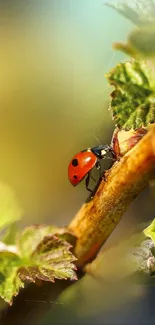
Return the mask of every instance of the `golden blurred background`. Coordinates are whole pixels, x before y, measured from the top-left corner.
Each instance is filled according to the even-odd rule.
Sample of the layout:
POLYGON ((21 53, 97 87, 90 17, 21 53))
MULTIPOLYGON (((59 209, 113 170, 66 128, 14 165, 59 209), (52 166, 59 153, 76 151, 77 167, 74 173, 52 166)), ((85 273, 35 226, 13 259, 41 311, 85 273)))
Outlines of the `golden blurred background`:
MULTIPOLYGON (((74 188, 69 182, 67 175, 68 164, 75 153, 88 147, 97 145, 96 137, 103 143, 110 143, 114 125, 108 108, 110 89, 104 75, 111 68, 121 61, 127 59, 122 53, 112 51, 112 43, 116 41, 126 41, 127 37, 133 26, 130 22, 108 7, 104 6, 105 0, 0 0, 0 142, 0 182, 9 185, 14 190, 19 203, 24 213, 21 224, 26 225, 36 223, 49 223, 63 226, 68 223, 88 196, 84 182, 74 188)), ((124 218, 108 241, 110 246, 113 239, 117 242, 130 231, 136 222, 153 219, 154 207, 147 189, 128 210, 124 218)), ((80 280, 77 284, 77 290, 75 294, 77 308, 75 314, 73 310, 74 299, 70 298, 69 303, 75 320, 77 315, 77 324, 82 324, 80 319, 78 323, 78 314, 82 303, 85 314, 98 298, 103 301, 108 292, 119 300, 119 295, 112 286, 112 291, 98 284, 87 276, 86 283, 82 282, 83 287, 80 287, 80 280)), ((98 310, 92 307, 92 313, 100 313, 101 302, 98 310)), ((58 310, 57 315, 63 320, 62 314, 58 310)), ((35 305, 34 312, 38 313, 38 305, 35 305)), ((68 325, 70 314, 67 310, 67 317, 68 325)), ((23 308, 24 303, 21 310, 23 320, 23 308)), ((115 318, 111 324, 116 324, 115 318)), ((128 288, 124 287, 125 294, 128 288)), ((122 316, 122 308, 119 312, 122 316)), ((112 301, 113 307, 116 303, 112 301)))
POLYGON ((12 187, 24 211, 23 224, 43 222, 56 223, 60 225, 67 224, 87 196, 84 181, 76 188, 72 187, 67 178, 67 167, 72 156, 80 150, 97 144, 94 135, 103 143, 110 143, 113 125, 108 107, 110 89, 104 75, 110 68, 125 57, 117 51, 114 55, 112 48, 112 42, 125 40, 131 28, 131 24, 111 9, 106 7, 103 0, 44 0, 32 1, 0 1, 0 37, 1 41, 0 64, 0 180, 12 187))

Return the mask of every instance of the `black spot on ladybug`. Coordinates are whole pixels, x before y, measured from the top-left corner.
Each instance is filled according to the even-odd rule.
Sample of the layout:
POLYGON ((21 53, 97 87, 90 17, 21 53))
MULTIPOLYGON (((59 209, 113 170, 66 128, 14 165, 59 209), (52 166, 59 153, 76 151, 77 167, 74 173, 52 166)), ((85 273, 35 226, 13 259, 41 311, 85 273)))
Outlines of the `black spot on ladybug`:
POLYGON ((77 159, 73 159, 72 161, 72 165, 75 167, 78 166, 78 160, 77 159))
POLYGON ((75 175, 72 177, 75 179, 77 179, 77 176, 75 175))

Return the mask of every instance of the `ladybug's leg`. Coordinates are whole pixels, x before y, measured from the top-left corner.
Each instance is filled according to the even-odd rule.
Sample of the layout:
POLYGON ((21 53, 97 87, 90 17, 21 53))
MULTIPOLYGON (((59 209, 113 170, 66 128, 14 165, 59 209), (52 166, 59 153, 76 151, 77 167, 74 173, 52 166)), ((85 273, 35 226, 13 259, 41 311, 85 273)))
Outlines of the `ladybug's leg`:
POLYGON ((89 172, 85 182, 86 188, 88 191, 92 193, 93 192, 89 187, 88 188, 90 179, 90 175, 89 172))
POLYGON ((99 172, 99 176, 101 177, 101 173, 102 174, 100 161, 97 161, 96 164, 96 168, 99 172))
POLYGON ((99 172, 99 177, 104 179, 105 182, 106 180, 105 174, 105 170, 104 170, 102 175, 102 171, 100 161, 97 161, 96 164, 96 168, 99 172))
POLYGON ((90 177, 96 182, 96 180, 90 173, 90 177))

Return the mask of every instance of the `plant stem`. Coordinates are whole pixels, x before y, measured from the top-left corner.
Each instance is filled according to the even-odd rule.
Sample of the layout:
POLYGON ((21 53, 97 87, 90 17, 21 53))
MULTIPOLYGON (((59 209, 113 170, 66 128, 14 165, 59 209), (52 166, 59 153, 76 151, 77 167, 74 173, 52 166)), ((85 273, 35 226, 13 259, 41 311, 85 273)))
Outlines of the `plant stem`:
POLYGON ((155 126, 152 126, 148 132, 120 161, 115 163, 110 170, 106 172, 107 181, 102 180, 93 198, 90 202, 84 204, 71 222, 68 228, 78 238, 74 249, 74 253, 78 259, 77 263, 79 267, 83 267, 87 263, 91 261, 96 255, 100 248, 112 232, 122 217, 127 208, 142 191, 147 186, 149 181, 154 177, 155 159, 153 144, 155 141, 155 126))

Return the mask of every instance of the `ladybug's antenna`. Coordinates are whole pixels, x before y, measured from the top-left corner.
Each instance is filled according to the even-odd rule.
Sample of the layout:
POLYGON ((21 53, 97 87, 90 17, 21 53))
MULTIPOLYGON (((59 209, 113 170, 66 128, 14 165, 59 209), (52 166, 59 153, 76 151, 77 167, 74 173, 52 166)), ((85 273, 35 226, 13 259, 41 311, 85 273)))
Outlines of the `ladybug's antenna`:
POLYGON ((97 144, 101 144, 97 137, 94 135, 95 140, 99 143, 97 144))
MULTIPOLYGON (((107 70, 109 69, 115 57, 115 52, 114 52, 110 61, 108 65, 107 70)), ((101 144, 97 137, 94 135, 95 140, 97 141, 100 146, 101 144)))

